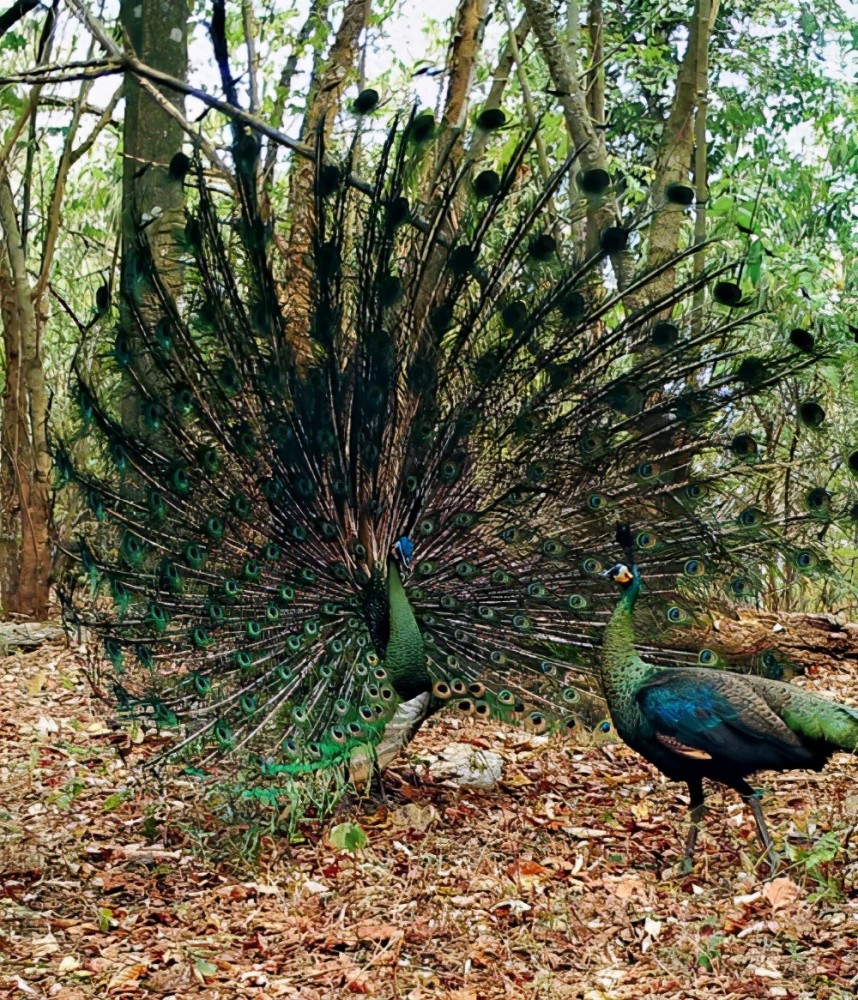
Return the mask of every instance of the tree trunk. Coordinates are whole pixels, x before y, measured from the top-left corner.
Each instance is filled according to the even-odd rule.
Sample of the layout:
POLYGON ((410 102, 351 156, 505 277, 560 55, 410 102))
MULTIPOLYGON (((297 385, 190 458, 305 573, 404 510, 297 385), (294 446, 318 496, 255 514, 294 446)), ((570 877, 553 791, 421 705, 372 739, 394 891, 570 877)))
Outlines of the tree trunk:
MULTIPOLYGON (((579 161, 582 170, 600 169, 608 172, 608 163, 604 144, 591 119, 586 96, 580 85, 577 75, 573 73, 565 44, 561 39, 555 6, 551 0, 524 0, 524 7, 549 71, 553 87, 557 92, 567 130, 573 144, 579 151, 579 161)), ((587 214, 586 250, 589 255, 599 250, 601 233, 615 223, 617 210, 612 198, 589 206, 587 214)), ((630 260, 625 252, 612 255, 611 262, 618 286, 622 289, 631 281, 630 260)))
POLYGON ((51 569, 50 522, 50 474, 52 465, 47 436, 48 397, 40 350, 40 331, 30 285, 25 253, 8 175, 0 178, 0 218, 12 290, 3 296, 4 341, 12 375, 8 380, 4 402, 4 435, 10 431, 14 438, 3 445, 9 449, 20 517, 21 535, 16 586, 6 601, 5 612, 39 620, 47 618, 51 569))
POLYGON ((468 107, 468 100, 474 77, 488 9, 488 0, 460 0, 456 16, 454 31, 448 62, 448 86, 443 117, 446 124, 454 128, 460 128, 464 125, 468 107))
POLYGON ((20 338, 17 327, 12 279, 5 250, 0 253, 0 321, 2 325, 4 356, 4 377, 2 411, 0 421, 0 617, 11 611, 13 596, 17 593, 21 554, 19 525, 20 507, 17 485, 17 472, 20 468, 19 443, 28 442, 20 364, 20 338))
MULTIPOLYGON (((675 255, 679 247, 681 230, 687 221, 683 206, 665 202, 665 192, 669 185, 677 183, 688 186, 695 146, 694 111, 699 102, 705 103, 707 83, 707 59, 710 33, 718 12, 719 0, 697 0, 689 27, 688 44, 681 64, 671 109, 662 134, 656 160, 655 175, 651 190, 653 213, 648 246, 647 269, 654 269, 675 255)), ((675 270, 667 269, 648 286, 647 295, 653 299, 669 293, 675 286, 675 270)), ((705 192, 705 178, 698 177, 697 190, 705 192)), ((697 162, 705 164, 705 154, 697 162)))
MULTIPOLYGON (((309 358, 309 344, 303 332, 308 328, 307 318, 311 300, 310 283, 311 269, 306 258, 310 249, 313 221, 315 164, 313 160, 296 157, 290 177, 290 231, 285 252, 288 283, 289 335, 299 363, 309 358)), ((315 80, 307 103, 301 139, 310 146, 321 140, 324 144, 329 139, 344 90, 356 73, 359 38, 369 18, 370 0, 347 0, 339 26, 325 66, 315 80)))
MULTIPOLYGON (((500 108, 504 93, 515 65, 515 54, 524 44, 530 30, 526 15, 523 15, 515 27, 508 32, 507 41, 492 75, 492 84, 483 107, 490 110, 500 108)), ((488 141, 489 132, 482 132, 475 136, 469 148, 470 156, 474 162, 479 160, 488 141)))
MULTIPOLYGON (((176 238, 184 226, 184 186, 170 176, 168 170, 172 156, 181 150, 185 136, 181 125, 157 104, 133 76, 126 78, 126 103, 123 138, 124 149, 122 215, 123 275, 130 280, 129 254, 137 239, 142 220, 146 220, 145 234, 161 277, 175 295, 182 285, 181 269, 175 261, 176 238)), ((137 56, 145 63, 180 80, 187 78, 188 5, 170 0, 121 0, 120 21, 137 56)), ((144 292, 140 302, 140 310, 147 323, 154 325, 162 313, 157 294, 144 292)), ((158 88, 164 98, 183 111, 184 95, 167 88, 158 88)))

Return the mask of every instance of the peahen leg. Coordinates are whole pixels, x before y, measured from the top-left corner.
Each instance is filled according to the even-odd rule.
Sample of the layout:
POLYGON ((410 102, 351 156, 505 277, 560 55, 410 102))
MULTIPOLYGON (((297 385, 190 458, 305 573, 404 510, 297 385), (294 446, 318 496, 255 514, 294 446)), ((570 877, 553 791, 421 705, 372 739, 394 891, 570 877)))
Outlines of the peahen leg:
POLYGON ((743 799, 750 805, 754 818, 759 836, 764 848, 770 869, 770 874, 774 874, 778 866, 778 856, 774 849, 773 843, 770 836, 761 805, 761 795, 744 782, 742 787, 738 789, 743 799))
POLYGON ((686 841, 685 858, 686 867, 690 868, 693 864, 694 853, 699 830, 705 811, 702 778, 692 778, 687 781, 690 797, 690 810, 691 824, 686 841))

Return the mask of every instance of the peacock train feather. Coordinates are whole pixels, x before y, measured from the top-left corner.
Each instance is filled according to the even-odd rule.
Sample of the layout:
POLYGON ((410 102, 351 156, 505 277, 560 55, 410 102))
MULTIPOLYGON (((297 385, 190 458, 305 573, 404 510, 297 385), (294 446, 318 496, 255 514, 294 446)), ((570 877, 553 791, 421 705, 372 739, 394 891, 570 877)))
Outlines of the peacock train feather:
MULTIPOLYGON (((600 575, 612 561, 612 527, 617 517, 639 526, 635 544, 647 557, 648 598, 639 613, 639 644, 655 663, 690 665, 718 653, 695 648, 687 630, 702 608, 754 596, 766 562, 819 573, 824 564, 808 538, 838 512, 832 499, 776 524, 763 503, 768 472, 779 459, 766 451, 759 414, 776 388, 819 357, 815 342, 778 335, 764 355, 746 345, 757 313, 745 309, 728 267, 692 271, 693 247, 618 291, 604 280, 605 263, 641 242, 633 223, 611 225, 588 257, 567 236, 589 206, 612 193, 601 171, 581 172, 575 152, 544 182, 527 169, 535 132, 523 134, 498 171, 484 169, 421 113, 393 125, 378 149, 361 148, 361 168, 374 156, 372 180, 355 185, 351 152, 338 165, 318 146, 306 296, 280 287, 271 264, 273 229, 260 215, 251 186, 259 145, 253 133, 238 134, 233 155, 241 180, 237 207, 208 184, 199 165, 184 178, 191 202, 180 250, 182 290, 167 281, 144 236, 126 250, 121 317, 102 315, 74 362, 78 430, 56 449, 57 480, 80 490, 89 514, 69 550, 78 565, 62 589, 67 620, 94 633, 120 710, 176 732, 167 754, 200 770, 234 774, 248 793, 272 799, 318 772, 341 772, 358 755, 370 756, 405 705, 404 742, 429 713, 448 703, 472 715, 581 732, 610 728, 598 685, 598 647, 613 606, 600 575), (648 282, 666 268, 679 269, 676 289, 653 298, 648 282), (429 164, 438 180, 431 199, 418 196, 429 164), (156 297, 157 317, 140 303, 156 297)), ((823 413, 811 399, 802 418, 818 448, 823 413)))

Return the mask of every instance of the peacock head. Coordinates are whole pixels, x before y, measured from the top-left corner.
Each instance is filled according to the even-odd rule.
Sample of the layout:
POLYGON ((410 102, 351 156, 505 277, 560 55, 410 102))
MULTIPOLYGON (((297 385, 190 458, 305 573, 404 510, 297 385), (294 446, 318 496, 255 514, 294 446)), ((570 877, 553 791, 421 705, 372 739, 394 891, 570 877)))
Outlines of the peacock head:
POLYGON ((621 587, 622 590, 626 590, 637 579, 638 574, 636 569, 631 569, 626 565, 622 563, 617 563, 604 572, 604 576, 610 579, 621 587))
POLYGON ((392 548, 392 552, 397 559, 403 570, 409 571, 414 553, 414 544, 408 536, 401 536, 392 548))

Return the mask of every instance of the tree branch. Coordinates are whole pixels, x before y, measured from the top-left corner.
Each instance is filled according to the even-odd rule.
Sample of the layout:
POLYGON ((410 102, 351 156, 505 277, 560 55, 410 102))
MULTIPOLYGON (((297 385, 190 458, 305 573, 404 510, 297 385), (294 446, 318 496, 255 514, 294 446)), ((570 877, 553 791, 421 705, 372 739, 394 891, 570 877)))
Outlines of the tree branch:
POLYGON ((16 0, 9 9, 0 14, 0 38, 14 26, 14 25, 36 7, 40 4, 41 0, 16 0))
MULTIPOLYGON (((565 47, 558 36, 557 21, 552 0, 524 0, 524 6, 551 76, 553 87, 557 93, 566 126, 574 147, 580 150, 579 157, 584 170, 599 169, 607 171, 608 164, 602 140, 594 128, 578 78, 572 73, 565 47)), ((588 207, 587 220, 587 254, 597 252, 601 234, 616 218, 616 206, 611 202, 588 207)), ((629 282, 632 275, 624 253, 612 255, 611 261, 618 285, 622 290, 629 282)))

